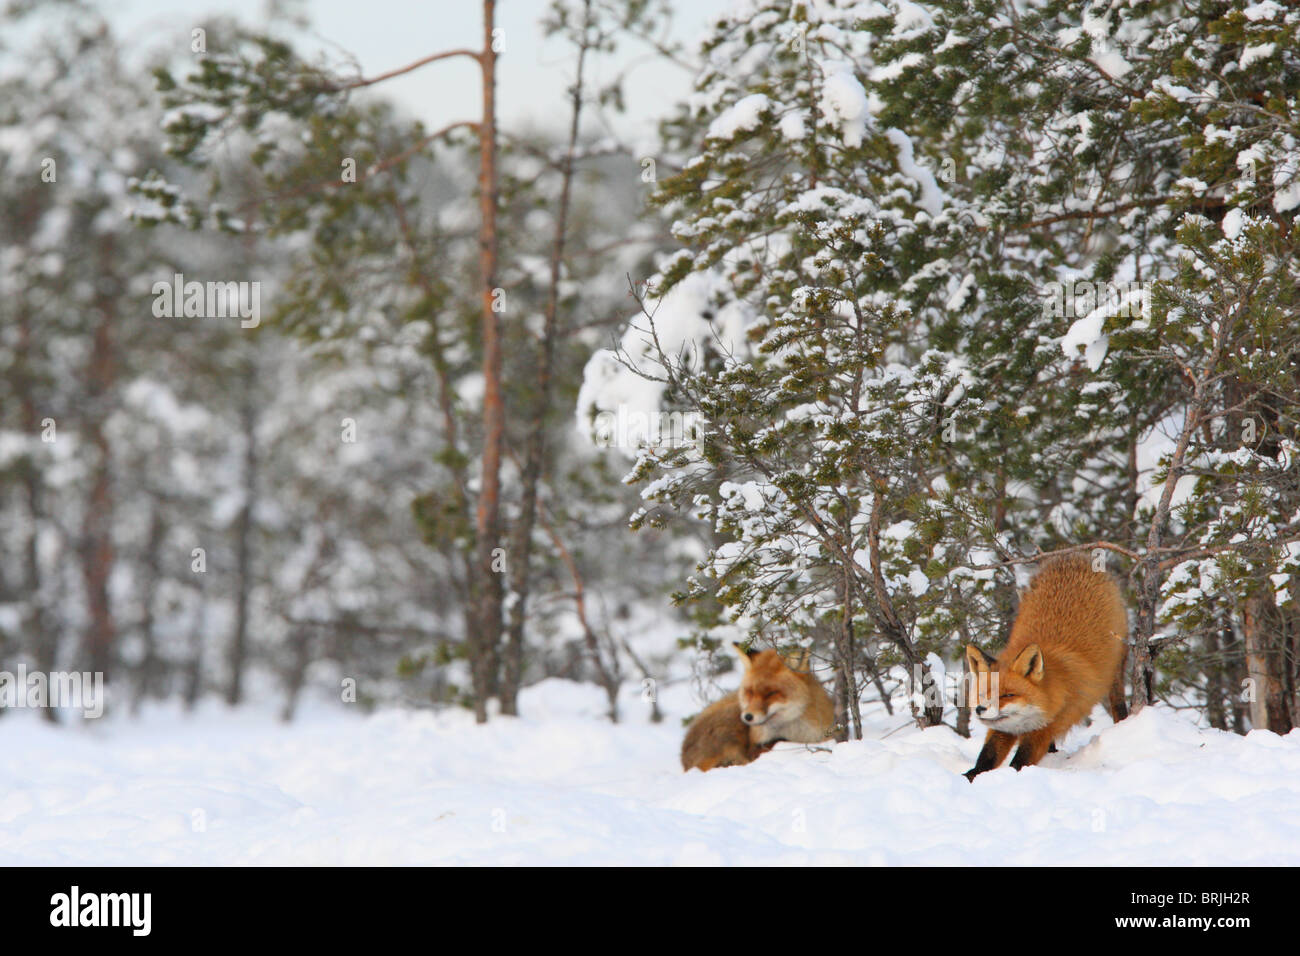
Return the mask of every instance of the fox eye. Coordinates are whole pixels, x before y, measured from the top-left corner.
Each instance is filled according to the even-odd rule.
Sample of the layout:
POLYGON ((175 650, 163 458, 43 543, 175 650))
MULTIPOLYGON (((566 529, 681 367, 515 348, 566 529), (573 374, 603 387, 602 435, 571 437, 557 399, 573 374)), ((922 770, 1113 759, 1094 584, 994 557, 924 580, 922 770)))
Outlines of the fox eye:
POLYGON ((1000 694, 1000 700, 1007 700, 1012 698, 1016 695, 1010 694, 1000 694))

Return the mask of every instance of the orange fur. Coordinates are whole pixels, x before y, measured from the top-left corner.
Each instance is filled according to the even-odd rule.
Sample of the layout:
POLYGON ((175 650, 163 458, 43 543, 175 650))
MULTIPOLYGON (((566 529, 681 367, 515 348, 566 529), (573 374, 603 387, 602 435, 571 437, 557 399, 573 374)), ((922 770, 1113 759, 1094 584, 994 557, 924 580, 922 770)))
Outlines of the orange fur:
POLYGON ((1000 765, 1017 742, 1020 746, 1012 765, 1017 769, 1038 763, 1056 738, 1086 718, 1096 704, 1105 700, 1117 720, 1123 717, 1122 666, 1126 654, 1127 618, 1119 588, 1109 573, 1093 571, 1089 560, 1081 557, 1062 557, 1046 563, 1024 594, 1006 647, 995 661, 972 644, 967 649, 967 663, 976 680, 972 695, 977 717, 990 728, 976 766, 967 773, 968 779, 1000 765))
POLYGON ((830 737, 834 722, 832 701, 812 673, 792 669, 774 649, 740 653, 745 670, 739 690, 710 705, 691 722, 682 745, 681 757, 684 770, 696 767, 702 770, 751 762, 779 741, 818 742, 830 737))

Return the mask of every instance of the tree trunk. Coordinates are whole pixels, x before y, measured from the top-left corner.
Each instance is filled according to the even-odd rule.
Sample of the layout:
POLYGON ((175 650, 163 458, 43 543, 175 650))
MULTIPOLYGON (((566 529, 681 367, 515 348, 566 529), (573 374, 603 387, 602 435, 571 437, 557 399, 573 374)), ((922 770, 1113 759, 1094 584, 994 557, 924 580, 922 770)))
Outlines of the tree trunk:
POLYGON ((885 709, 887 715, 892 716, 894 712, 890 696, 885 687, 875 658, 864 655, 864 665, 870 679, 878 694, 879 698, 885 709))
POLYGON ((651 723, 662 723, 663 715, 659 706, 657 684, 643 661, 626 639, 620 639, 620 645, 639 672, 642 678, 644 690, 642 699, 646 699, 644 694, 649 693, 648 701, 651 705, 650 714, 651 723))
POLYGON ((143 645, 142 657, 136 677, 136 686, 131 708, 133 713, 138 713, 145 699, 159 692, 160 662, 157 650, 156 625, 154 611, 154 603, 162 576, 160 551, 165 532, 159 500, 155 495, 150 510, 150 523, 143 560, 144 569, 141 599, 141 637, 143 645))
POLYGON ((1223 651, 1220 628, 1215 628, 1207 631, 1204 637, 1204 643, 1208 661, 1206 668, 1206 699, 1207 719, 1211 726, 1224 731, 1228 731, 1227 713, 1225 705, 1226 690, 1224 677, 1225 665, 1222 659, 1223 651))
MULTIPOLYGON (((37 670, 47 674, 53 670, 57 657, 58 635, 47 617, 38 545, 40 531, 45 522, 43 498, 44 486, 36 462, 29 458, 22 467, 21 480, 30 531, 24 542, 24 574, 29 603, 27 622, 30 648, 37 670)), ((20 396, 20 411, 23 431, 29 436, 37 436, 41 427, 36 402, 31 364, 33 360, 30 316, 24 307, 19 314, 15 364, 18 370, 14 380, 20 396)), ((42 708, 42 716, 49 722, 58 723, 57 712, 53 707, 42 708)))
POLYGON ((110 333, 113 310, 109 301, 100 304, 101 316, 94 332, 88 371, 88 409, 85 433, 89 446, 94 449, 95 461, 83 519, 81 547, 81 568, 89 621, 84 636, 85 660, 89 670, 108 678, 115 640, 115 629, 108 587, 114 561, 112 526, 111 450, 104 426, 109 394, 115 374, 110 333))
POLYGON ((510 566, 513 596, 510 622, 503 656, 500 694, 501 714, 517 715, 517 697, 523 670, 524 635, 531 580, 532 543, 540 481, 545 461, 547 417, 550 410, 555 338, 558 332, 559 291, 564 260, 575 152, 579 134, 591 6, 589 0, 584 5, 583 39, 579 46, 575 81, 571 89, 571 112, 566 150, 561 163, 561 187, 550 254, 549 282, 542 330, 532 419, 530 423, 522 473, 521 512, 514 535, 510 566))
POLYGON ((591 662, 599 684, 605 689, 609 706, 609 717, 612 723, 619 723, 618 694, 621 683, 621 670, 613 640, 609 640, 608 664, 602 655, 599 638, 590 624, 587 613, 585 595, 585 582, 575 559, 552 524, 546 520, 544 514, 539 514, 543 524, 563 562, 566 566, 574 583, 574 604, 591 662))
POLYGON ((1300 659, 1298 653, 1300 646, 1300 612, 1287 608, 1278 608, 1278 614, 1282 621, 1280 634, 1281 652, 1279 664, 1283 695, 1288 704, 1292 728, 1300 724, 1300 659))
POLYGON ((836 741, 843 742, 849 740, 848 694, 844 668, 837 659, 833 672, 833 689, 832 698, 834 706, 835 734, 836 741))
MULTIPOLYGON (((239 705, 243 698, 243 678, 247 660, 247 647, 250 595, 252 583, 252 530, 254 502, 256 498, 259 461, 256 440, 257 412, 250 396, 244 403, 241 412, 242 430, 245 443, 244 467, 242 479, 243 503, 236 526, 236 610, 233 635, 228 659, 229 673, 226 701, 231 706, 239 705)), ((250 365, 245 388, 249 393, 255 376, 250 365)))
POLYGON ((186 711, 192 711, 198 702, 202 689, 202 667, 203 635, 206 605, 201 592, 197 597, 191 625, 190 657, 185 670, 185 679, 181 695, 186 711))
POLYGON ((1248 678, 1253 682, 1253 697, 1250 702, 1250 720, 1253 728, 1270 730, 1281 735, 1287 734, 1294 727, 1289 698, 1285 690, 1286 682, 1282 675, 1283 649, 1280 630, 1281 621, 1270 590, 1265 587, 1256 589, 1247 596, 1243 606, 1242 625, 1248 678))
POLYGON ((480 153, 479 191, 480 209, 480 255, 484 393, 483 400, 484 443, 476 517, 476 579, 468 643, 476 722, 483 723, 488 719, 487 704, 497 685, 502 617, 503 591, 498 560, 500 535, 500 478, 505 416, 501 377, 502 371, 501 325, 497 310, 497 197, 494 24, 495 0, 483 0, 483 47, 479 55, 482 75, 483 112, 478 128, 480 153))
MULTIPOLYGON (((1228 698, 1231 706, 1231 729, 1234 734, 1243 735, 1248 731, 1247 722, 1250 704, 1243 699, 1244 689, 1247 683, 1247 675, 1244 654, 1238 652, 1238 647, 1232 646, 1230 654, 1225 654, 1225 663, 1230 693, 1228 698)), ((1237 644, 1237 638, 1230 621, 1224 632, 1225 648, 1237 644)))
POLYGON ((922 709, 922 726, 940 726, 943 722, 943 688, 937 686, 928 664, 922 663, 920 667, 921 673, 921 690, 926 701, 922 709))
POLYGON ((1131 711, 1134 715, 1155 701, 1155 678, 1154 661, 1151 649, 1151 639, 1154 634, 1160 582, 1154 559, 1143 563, 1141 580, 1137 589, 1137 608, 1130 665, 1130 681, 1132 686, 1131 711))
MULTIPOLYGON (((854 608, 853 595, 853 570, 846 564, 842 573, 841 616, 836 637, 836 669, 843 675, 844 739, 862 739, 862 725, 859 699, 861 695, 855 668, 856 657, 853 621, 854 608)), ((847 519, 843 530, 848 551, 852 548, 852 528, 847 519)))
POLYGON ((279 718, 285 722, 290 722, 293 718, 305 679, 305 673, 310 660, 311 633, 308 628, 296 629, 291 633, 292 655, 286 674, 286 699, 279 718))
POLYGON ((975 679, 972 675, 964 652, 962 656, 963 664, 962 694, 957 705, 956 732, 961 736, 968 739, 971 735, 971 709, 969 705, 969 698, 966 693, 966 688, 971 686, 971 681, 975 679))
POLYGON ((1136 623, 1134 634, 1131 669, 1133 687, 1131 712, 1135 714, 1155 700, 1155 675, 1151 644, 1155 631, 1160 588, 1165 571, 1161 569, 1160 549, 1166 545, 1165 535, 1170 523, 1173 498, 1179 479, 1187 473, 1187 458, 1193 437, 1205 422, 1210 390, 1216 377, 1235 323, 1230 319, 1221 319, 1215 329, 1212 353, 1204 368, 1193 374, 1192 388, 1158 502, 1154 510, 1145 543, 1145 552, 1139 563, 1140 577, 1136 623))
MULTIPOLYGON (((1291 633, 1295 614, 1278 608, 1266 575, 1263 585, 1247 597, 1243 610, 1243 628, 1248 676, 1256 681, 1255 701, 1251 704, 1251 721, 1255 728, 1266 728, 1284 736, 1296 723, 1291 633)), ((1249 385, 1234 377, 1225 386, 1229 402, 1246 405, 1245 416, 1262 423, 1262 434, 1257 453, 1277 461, 1282 451, 1282 437, 1287 426, 1270 403, 1261 401, 1258 392, 1248 395, 1249 385)), ((1234 434, 1240 435, 1242 421, 1236 421, 1234 434)), ((1278 555, 1274 550, 1269 556, 1276 568, 1278 555)))
MULTIPOLYGON (((873 615, 882 638, 902 652, 905 665, 911 670, 912 693, 909 699, 911 714, 921 728, 942 724, 943 702, 941 693, 937 695, 937 702, 927 704, 924 700, 927 688, 934 684, 928 665, 918 655, 890 598, 883 574, 879 549, 883 496, 878 490, 874 496, 868 523, 867 536, 870 569, 870 586, 868 593, 876 600, 873 615), (922 705, 916 703, 918 695, 922 697, 922 705)), ((853 567, 854 561, 852 549, 842 550, 837 542, 832 546, 837 548, 846 567, 853 567)))

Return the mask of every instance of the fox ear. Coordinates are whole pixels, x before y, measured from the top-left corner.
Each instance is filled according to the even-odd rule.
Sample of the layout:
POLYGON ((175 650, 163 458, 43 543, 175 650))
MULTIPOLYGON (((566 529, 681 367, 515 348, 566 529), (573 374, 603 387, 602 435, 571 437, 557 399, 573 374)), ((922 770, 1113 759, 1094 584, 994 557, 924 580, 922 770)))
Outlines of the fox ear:
POLYGON ((976 673, 994 668, 996 664, 996 660, 974 644, 967 644, 966 649, 966 658, 969 670, 976 673))
POLYGON ((1034 683, 1038 682, 1043 678, 1044 664, 1041 650, 1037 644, 1032 644, 1025 648, 1017 657, 1012 665, 1013 672, 1024 676, 1034 683))
POLYGON ((753 656, 758 652, 755 650, 746 650, 739 642, 733 642, 732 646, 745 668, 747 669, 751 666, 753 656))

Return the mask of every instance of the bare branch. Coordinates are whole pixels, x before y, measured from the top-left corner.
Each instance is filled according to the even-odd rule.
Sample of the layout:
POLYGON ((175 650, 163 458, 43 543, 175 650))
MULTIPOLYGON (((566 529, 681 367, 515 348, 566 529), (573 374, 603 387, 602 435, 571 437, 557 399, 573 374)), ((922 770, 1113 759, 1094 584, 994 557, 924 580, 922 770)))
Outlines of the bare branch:
POLYGON ((370 78, 362 78, 332 87, 333 90, 340 91, 367 87, 413 71, 434 62, 458 56, 464 56, 481 63, 481 52, 473 50, 461 48, 434 54, 411 63, 406 66, 394 69, 370 78))

